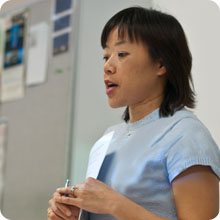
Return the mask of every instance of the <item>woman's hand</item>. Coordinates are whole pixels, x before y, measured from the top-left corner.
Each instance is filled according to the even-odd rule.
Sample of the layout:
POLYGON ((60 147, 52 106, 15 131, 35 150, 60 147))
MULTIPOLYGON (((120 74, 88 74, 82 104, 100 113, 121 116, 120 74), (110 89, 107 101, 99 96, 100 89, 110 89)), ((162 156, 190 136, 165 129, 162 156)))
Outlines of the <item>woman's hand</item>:
POLYGON ((57 192, 56 191, 53 195, 53 198, 49 201, 48 216, 48 220, 77 220, 78 218, 80 209, 77 207, 69 205, 67 205, 55 202, 55 198, 62 196, 57 192))
POLYGON ((75 185, 74 196, 75 197, 68 197, 60 196, 65 193, 71 195, 71 188, 61 188, 57 189, 58 194, 54 197, 55 202, 57 203, 76 206, 90 212, 102 214, 113 214, 114 207, 120 198, 121 200, 121 195, 119 194, 115 191, 102 182, 93 178, 89 177, 89 178, 85 180, 82 184, 79 184, 75 185))

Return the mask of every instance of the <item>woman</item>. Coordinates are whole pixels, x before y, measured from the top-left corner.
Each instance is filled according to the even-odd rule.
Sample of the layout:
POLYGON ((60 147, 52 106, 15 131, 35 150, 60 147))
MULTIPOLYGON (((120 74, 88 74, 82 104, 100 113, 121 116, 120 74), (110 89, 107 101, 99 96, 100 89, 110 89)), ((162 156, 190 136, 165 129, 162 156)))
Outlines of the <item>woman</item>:
MULTIPOLYGON (((109 104, 112 108, 127 106, 123 117, 125 122, 110 128, 105 132, 104 136, 112 135, 110 139, 101 139, 103 146, 108 145, 107 152, 98 175, 97 179, 89 177, 82 183, 66 189, 62 188, 57 189, 49 203, 48 214, 48 219, 52 220, 71 219, 77 219, 79 214, 79 208, 83 210, 80 219, 101 220, 111 220, 115 219, 124 220, 147 220, 179 219, 202 220, 212 219, 218 215, 219 204, 220 152, 209 132, 193 113, 184 107, 193 108, 195 103, 195 97, 192 87, 191 68, 192 60, 183 29, 177 20, 170 15, 155 10, 138 7, 132 7, 121 11, 115 15, 108 21, 103 30, 101 41, 104 52, 104 78, 109 104), (62 196, 69 193, 69 197, 62 196)), ((95 155, 91 153, 90 160, 95 155)))

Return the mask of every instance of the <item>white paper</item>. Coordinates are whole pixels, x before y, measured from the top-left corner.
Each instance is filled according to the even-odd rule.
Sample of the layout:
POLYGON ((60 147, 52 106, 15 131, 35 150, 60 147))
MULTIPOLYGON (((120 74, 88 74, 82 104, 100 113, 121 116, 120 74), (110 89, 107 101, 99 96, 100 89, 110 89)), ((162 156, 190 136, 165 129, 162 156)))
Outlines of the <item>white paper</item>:
POLYGON ((43 22, 30 27, 30 34, 29 45, 27 63, 26 84, 27 85, 33 85, 45 82, 46 78, 48 59, 48 38, 49 28, 47 23, 43 22))
POLYGON ((114 134, 114 131, 112 131, 100 138, 93 147, 90 153, 88 167, 86 176, 87 178, 90 177, 97 178, 102 164, 106 155, 108 148, 111 142, 112 138, 114 134))
POLYGON ((9 101, 17 99, 23 98, 24 94, 24 64, 13 67, 10 67, 10 68, 2 71, 1 82, 1 100, 2 102, 9 101))
MULTIPOLYGON (((113 137, 114 133, 114 131, 113 131, 111 132, 110 132, 105 135, 97 141, 91 150, 89 158, 88 167, 87 171, 86 178, 90 177, 97 178, 101 167, 107 152, 109 146, 113 137)), ((81 218, 82 210, 80 210, 80 212, 78 220, 82 219, 81 218)))

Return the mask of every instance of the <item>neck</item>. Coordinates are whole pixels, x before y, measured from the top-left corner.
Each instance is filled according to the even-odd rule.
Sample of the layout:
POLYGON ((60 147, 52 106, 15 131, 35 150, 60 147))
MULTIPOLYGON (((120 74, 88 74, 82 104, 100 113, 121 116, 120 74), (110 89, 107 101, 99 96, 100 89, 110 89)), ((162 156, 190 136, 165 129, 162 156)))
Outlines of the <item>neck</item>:
POLYGON ((132 123, 136 121, 140 120, 146 116, 151 113, 156 109, 160 107, 162 101, 163 95, 159 95, 149 100, 146 100, 140 103, 138 103, 134 105, 129 106, 129 121, 132 123))

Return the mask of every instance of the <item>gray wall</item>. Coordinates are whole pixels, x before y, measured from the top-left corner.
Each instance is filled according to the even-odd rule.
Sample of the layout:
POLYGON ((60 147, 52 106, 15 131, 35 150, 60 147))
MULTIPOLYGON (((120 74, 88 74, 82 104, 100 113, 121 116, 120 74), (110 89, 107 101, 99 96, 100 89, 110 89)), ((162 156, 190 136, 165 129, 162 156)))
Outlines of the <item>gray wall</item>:
MULTIPOLYGON (((73 57, 74 53, 77 49, 77 24, 78 2, 74 0, 75 8, 73 18, 73 24, 74 28, 71 36, 69 52, 53 57, 51 49, 52 44, 51 35, 49 36, 50 48, 48 60, 48 74, 46 83, 35 86, 27 87, 25 91, 25 97, 22 99, 1 104, 1 116, 7 117, 9 126, 8 131, 8 138, 5 169, 5 185, 3 189, 3 204, 1 204, 1 211, 6 218, 12 220, 39 220, 47 219, 47 212, 48 202, 56 188, 64 185, 67 174, 68 152, 70 143, 69 139, 71 130, 72 100, 74 77, 73 71, 74 67, 73 57), (56 73, 56 68, 63 69, 63 73, 56 73)), ((51 23, 51 14, 54 0, 42 0, 40 1, 20 1, 30 8, 30 24, 32 25, 44 21, 51 23), (30 2, 36 3, 29 5, 30 2)), ((1 12, 9 13, 15 13, 15 7, 22 9, 25 5, 19 4, 17 0, 11 0, 1 12)))

